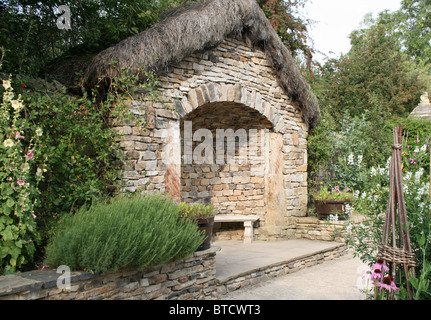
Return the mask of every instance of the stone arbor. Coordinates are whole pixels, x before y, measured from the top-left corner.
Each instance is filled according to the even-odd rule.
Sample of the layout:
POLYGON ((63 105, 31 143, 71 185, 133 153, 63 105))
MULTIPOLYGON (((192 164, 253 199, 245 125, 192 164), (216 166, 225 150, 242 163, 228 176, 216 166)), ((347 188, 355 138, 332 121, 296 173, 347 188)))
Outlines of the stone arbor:
POLYGON ((95 87, 100 80, 113 78, 117 71, 109 64, 114 58, 118 60, 118 67, 136 70, 136 63, 145 63, 147 70, 155 72, 161 84, 158 90, 163 103, 136 100, 130 103, 130 110, 138 117, 147 116, 151 121, 147 131, 141 132, 134 122, 115 125, 122 136, 121 145, 129 157, 124 167, 123 179, 128 191, 164 192, 188 202, 209 202, 214 204, 222 214, 259 215, 259 227, 254 231, 257 238, 269 240, 294 236, 295 218, 305 216, 307 208, 307 133, 318 121, 319 113, 317 100, 302 76, 289 51, 281 41, 255 0, 203 0, 174 10, 167 14, 167 18, 146 31, 126 39, 98 54, 85 71, 84 82, 88 88, 95 87))
POLYGON ((218 47, 209 51, 192 55, 173 67, 173 71, 160 76, 162 84, 160 91, 169 107, 137 101, 132 106, 137 114, 143 109, 155 120, 147 132, 141 134, 136 126, 119 126, 117 130, 123 134, 122 144, 130 157, 124 176, 129 192, 139 189, 169 192, 187 202, 213 203, 221 213, 234 214, 254 214, 260 216, 260 227, 256 231, 257 238, 269 239, 293 235, 293 217, 305 216, 307 204, 307 160, 306 139, 307 127, 300 114, 277 83, 277 79, 262 52, 256 48, 249 48, 242 41, 228 39, 218 47), (229 163, 226 138, 223 147, 217 147, 217 130, 221 130, 224 134, 233 133, 236 137, 233 162, 229 163), (212 153, 212 158, 202 164, 195 160, 201 146, 201 157, 212 153), (211 140, 211 150, 206 152, 202 147, 206 133, 211 140), (217 149, 222 153, 223 161, 217 163, 217 149))

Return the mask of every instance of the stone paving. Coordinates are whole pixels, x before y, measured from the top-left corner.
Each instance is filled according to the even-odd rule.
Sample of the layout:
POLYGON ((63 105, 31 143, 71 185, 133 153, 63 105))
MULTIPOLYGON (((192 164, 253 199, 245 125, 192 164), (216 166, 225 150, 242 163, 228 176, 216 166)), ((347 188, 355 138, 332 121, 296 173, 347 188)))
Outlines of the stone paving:
POLYGON ((223 296, 223 300, 364 300, 366 295, 360 291, 364 284, 362 276, 369 268, 349 252, 348 254, 300 270, 263 281, 229 293, 223 296))
POLYGON ((359 289, 362 284, 362 275, 368 268, 359 260, 354 258, 343 243, 300 239, 273 242, 254 241, 250 246, 239 241, 218 241, 213 244, 221 248, 216 257, 216 275, 220 288, 225 290, 222 294, 221 299, 234 300, 304 300, 354 300, 363 299, 364 296, 359 289))

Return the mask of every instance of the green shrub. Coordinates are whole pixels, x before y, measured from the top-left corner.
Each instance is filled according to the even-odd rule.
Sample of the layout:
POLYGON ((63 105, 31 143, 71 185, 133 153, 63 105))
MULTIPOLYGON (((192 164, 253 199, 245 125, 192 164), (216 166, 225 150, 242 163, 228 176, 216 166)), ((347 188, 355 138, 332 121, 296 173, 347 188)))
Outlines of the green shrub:
POLYGON ((93 272, 108 272, 130 267, 141 268, 165 263, 186 257, 194 252, 203 241, 204 237, 192 220, 180 218, 180 209, 170 198, 159 195, 144 195, 132 197, 117 196, 109 201, 95 203, 89 208, 82 208, 76 214, 65 217, 60 230, 50 241, 46 249, 46 263, 50 265, 66 265, 75 270, 85 270, 93 272))
POLYGON ((119 145, 114 143, 116 136, 114 131, 107 127, 105 119, 109 110, 105 105, 96 106, 87 98, 68 95, 58 91, 48 92, 27 90, 23 90, 22 95, 27 105, 28 112, 27 117, 29 121, 41 127, 44 132, 41 141, 41 153, 48 158, 45 164, 46 173, 44 182, 40 184, 41 192, 41 202, 43 206, 39 208, 38 216, 60 214, 78 208, 93 199, 109 194, 110 189, 117 177, 116 173, 119 168, 113 165, 112 159, 119 154, 119 145))
POLYGON ((203 218, 210 217, 214 215, 216 211, 215 207, 211 204, 190 204, 182 202, 177 205, 180 209, 180 213, 182 217, 191 218, 203 218))
POLYGON ((387 120, 385 124, 385 130, 388 134, 388 144, 391 145, 393 141, 393 134, 392 129, 401 124, 403 127, 404 134, 403 141, 404 145, 414 145, 419 142, 421 142, 416 140, 422 140, 429 139, 431 134, 430 122, 424 119, 412 118, 406 118, 394 117, 387 120))
POLYGON ((156 88, 159 84, 154 74, 145 72, 146 81, 138 83, 140 71, 135 74, 124 68, 119 71, 119 77, 113 78, 104 101, 98 101, 96 93, 89 94, 82 88, 82 96, 68 94, 65 88, 57 83, 20 75, 12 75, 0 82, 0 147, 3 151, 0 158, 0 201, 0 272, 14 272, 32 268, 33 263, 37 265, 43 260, 46 242, 52 232, 52 227, 62 215, 76 210, 94 200, 112 196, 122 187, 122 170, 128 157, 121 146, 118 132, 112 127, 113 118, 120 122, 134 122, 144 131, 148 123, 146 114, 137 115, 128 109, 131 99, 136 96, 140 99, 159 102, 156 88), (25 157, 33 149, 31 160, 25 157), (20 206, 19 210, 11 210, 13 206, 20 206), (20 213, 9 217, 11 211, 20 213), (24 186, 19 185, 26 181, 24 186))

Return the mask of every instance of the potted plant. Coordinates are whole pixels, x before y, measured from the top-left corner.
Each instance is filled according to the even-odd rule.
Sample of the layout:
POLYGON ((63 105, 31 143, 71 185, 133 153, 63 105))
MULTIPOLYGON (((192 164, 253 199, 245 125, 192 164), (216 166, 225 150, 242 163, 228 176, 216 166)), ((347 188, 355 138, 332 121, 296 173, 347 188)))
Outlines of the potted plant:
POLYGON ((353 198, 353 195, 348 187, 343 191, 337 186, 330 191, 327 187, 322 187, 319 191, 313 194, 314 202, 317 214, 319 219, 323 220, 329 217, 329 215, 338 215, 338 219, 343 220, 348 218, 349 210, 346 210, 348 204, 349 206, 353 198))
POLYGON ((200 251, 209 249, 211 244, 212 233, 214 221, 214 215, 216 211, 215 207, 211 204, 191 204, 180 202, 178 205, 180 209, 181 217, 195 220, 198 225, 199 229, 205 232, 206 237, 203 243, 198 247, 197 251, 200 251))

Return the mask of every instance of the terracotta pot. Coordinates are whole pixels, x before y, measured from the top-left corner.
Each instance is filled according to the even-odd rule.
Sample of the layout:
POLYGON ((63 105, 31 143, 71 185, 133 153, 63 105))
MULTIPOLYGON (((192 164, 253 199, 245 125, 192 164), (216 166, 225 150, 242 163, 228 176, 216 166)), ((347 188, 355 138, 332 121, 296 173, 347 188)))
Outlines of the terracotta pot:
POLYGON ((196 219, 198 224, 199 230, 203 230, 205 233, 206 237, 203 243, 198 247, 197 251, 201 251, 209 249, 211 245, 211 241, 214 222, 214 216, 211 217, 199 218, 196 219))
POLYGON ((337 214, 339 220, 344 220, 348 218, 348 214, 346 213, 345 206, 346 204, 350 203, 350 201, 340 200, 317 200, 314 202, 315 206, 318 216, 319 219, 322 220, 328 219, 330 214, 334 215, 337 214))

